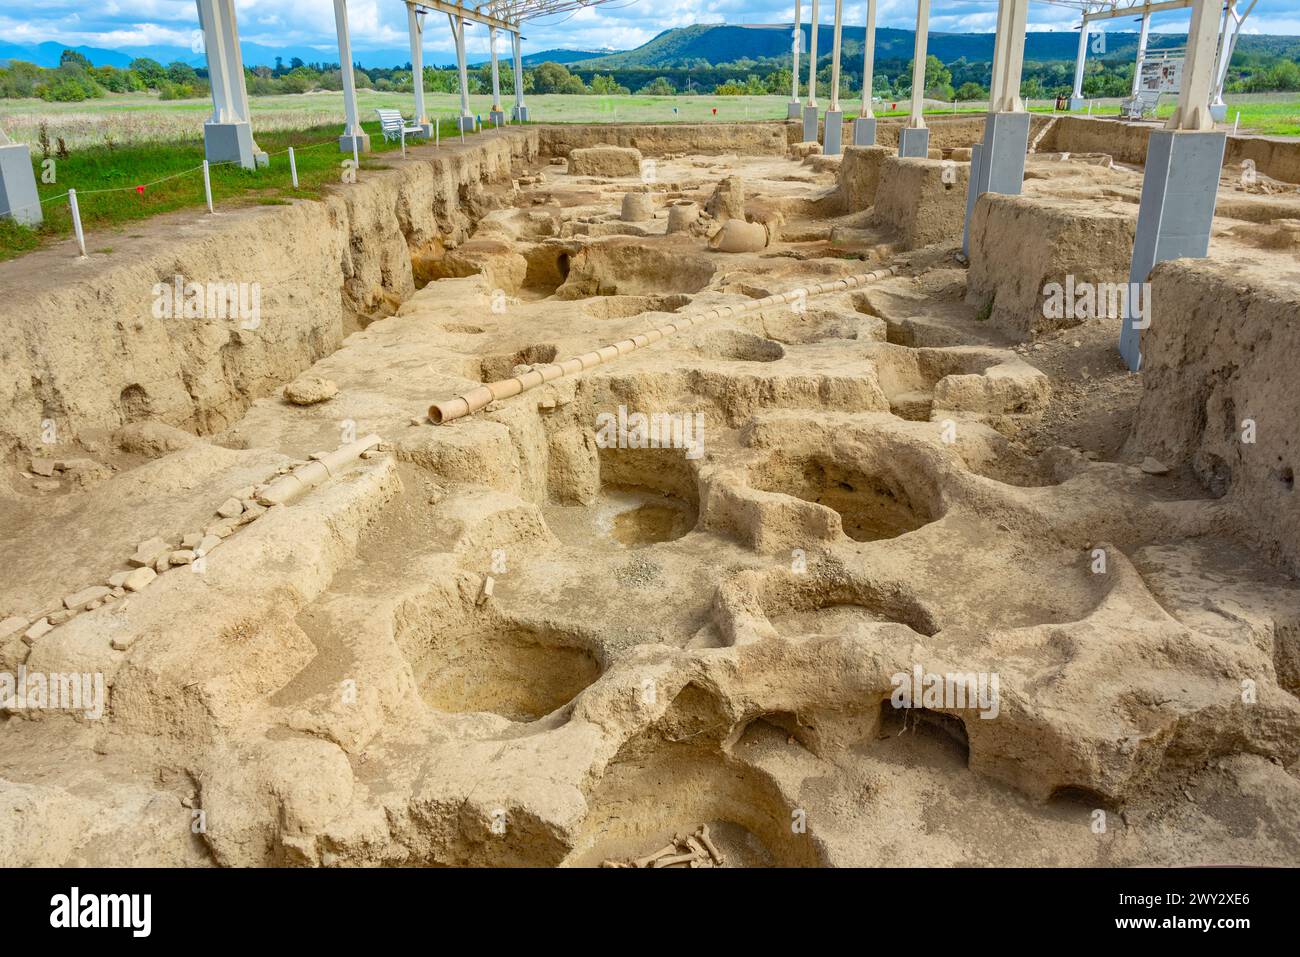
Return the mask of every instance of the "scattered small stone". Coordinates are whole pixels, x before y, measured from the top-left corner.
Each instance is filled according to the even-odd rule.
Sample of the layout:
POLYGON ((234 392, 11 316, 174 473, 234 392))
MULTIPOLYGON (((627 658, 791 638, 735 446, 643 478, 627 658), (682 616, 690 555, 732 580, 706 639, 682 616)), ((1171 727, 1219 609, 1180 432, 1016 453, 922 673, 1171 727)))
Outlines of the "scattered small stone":
POLYGON ((194 532, 186 534, 182 539, 181 547, 185 549, 195 549, 204 536, 200 533, 194 532))
POLYGON ((40 479, 32 482, 32 487, 38 491, 49 492, 57 491, 63 487, 59 481, 52 479, 40 479))
POLYGON ((200 557, 206 556, 221 543, 222 539, 216 536, 204 536, 195 549, 195 554, 200 557))
POLYGON ((78 612, 77 610, 64 610, 49 616, 48 621, 51 626, 57 626, 65 623, 75 617, 78 612))
POLYGON ((256 494, 256 490, 254 486, 247 486, 232 493, 232 496, 242 501, 245 500, 254 498, 256 494))
POLYGON ((152 582, 157 577, 157 573, 152 567, 144 567, 134 570, 123 583, 124 588, 132 592, 139 592, 152 582))
POLYGON ((133 632, 114 636, 111 640, 110 644, 114 650, 123 651, 127 650, 136 640, 139 634, 133 632))
POLYGON ((30 465, 30 471, 36 475, 49 478, 54 475, 55 467, 54 461, 49 459, 42 459, 32 458, 30 465))
POLYGON ((409 421, 410 426, 418 426, 422 425, 425 420, 419 417, 412 417, 409 421))
POLYGON ((204 531, 205 536, 214 536, 221 539, 225 539, 233 533, 235 526, 227 522, 210 524, 204 531))
POLYGON ((56 460, 53 467, 58 471, 95 470, 103 468, 101 464, 91 459, 85 457, 67 460, 56 460))
POLYGON ((76 611, 85 608, 92 602, 100 600, 111 592, 111 588, 101 585, 96 585, 63 598, 65 608, 76 611))
MULTIPOLYGON (((117 598, 121 598, 126 594, 126 590, 124 586, 120 586, 114 588, 112 592, 112 597, 117 598)), ((148 569, 151 571, 153 569, 148 569)))
POLYGON ((52 631, 54 627, 46 618, 42 618, 30 626, 23 634, 23 640, 30 645, 40 638, 52 631))
POLYGON ((243 511, 243 506, 239 499, 232 497, 225 501, 217 510, 217 514, 223 518, 237 518, 243 511))
POLYGON ((92 611, 97 609, 103 605, 104 599, 99 601, 95 601, 86 606, 86 611, 92 611))
POLYGON ((251 501, 246 504, 244 511, 240 516, 238 520, 238 524, 243 525, 248 524, 265 514, 268 508, 256 502, 251 501))
POLYGON ((165 572, 171 567, 170 562, 170 553, 166 553, 157 559, 153 567, 157 575, 165 572))
POLYGON ((1151 475, 1164 475, 1169 473, 1169 467, 1153 457, 1147 456, 1140 465, 1140 469, 1145 473, 1151 475))
POLYGON ((137 548, 136 554, 130 559, 131 563, 138 566, 151 566, 157 563, 158 559, 170 550, 170 545, 160 538, 154 538, 140 544, 137 548))
POLYGON ((1081 341, 1076 339, 1077 340, 1073 340, 1072 344, 1074 348, 1080 348, 1082 344, 1081 341))
POLYGON ((175 566, 187 565, 192 564, 196 557, 195 552, 188 549, 179 549, 171 553, 169 557, 169 564, 175 566))
POLYGON ((110 576, 107 583, 111 589, 116 589, 121 587, 130 573, 130 570, 126 570, 117 572, 110 576))
POLYGON ((0 639, 7 638, 29 627, 30 623, 28 619, 15 616, 11 616, 0 621, 0 639))

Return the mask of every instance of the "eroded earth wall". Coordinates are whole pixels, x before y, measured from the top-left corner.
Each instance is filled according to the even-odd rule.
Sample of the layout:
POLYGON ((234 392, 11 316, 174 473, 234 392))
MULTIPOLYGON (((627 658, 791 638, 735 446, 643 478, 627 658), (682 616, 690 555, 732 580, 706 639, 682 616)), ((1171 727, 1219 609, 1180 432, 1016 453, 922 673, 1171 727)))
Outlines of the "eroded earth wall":
POLYGON ((1131 443, 1138 451, 1173 461, 1189 460, 1199 479, 1232 510, 1225 518, 1294 573, 1300 572, 1300 517, 1294 471, 1300 460, 1296 424, 1300 419, 1300 396, 1295 387, 1295 357, 1300 351, 1300 273, 1278 275, 1260 267, 1209 260, 1179 260, 1159 265, 1151 275, 1152 324, 1142 335, 1143 394, 1131 443))
POLYGON ((267 394, 339 347, 345 334, 391 312, 414 291, 410 253, 428 244, 463 242, 485 208, 484 187, 510 181, 512 161, 537 155, 537 130, 496 132, 464 146, 451 144, 422 160, 392 161, 395 168, 362 172, 357 183, 331 192, 321 201, 230 210, 198 219, 190 212, 152 221, 148 236, 89 237, 90 257, 76 261, 66 243, 2 265, 0 287, 10 292, 0 303, 0 451, 39 442, 42 430, 55 429, 64 438, 153 418, 198 433, 219 431, 235 422, 253 400, 267 394), (245 305, 258 304, 238 321, 210 317, 156 318, 161 286, 174 286, 178 275, 183 283, 242 284, 245 305), (112 242, 121 256, 95 242, 112 242))
MULTIPOLYGON (((1064 116, 1055 119, 1038 146, 1039 152, 1109 153, 1118 162, 1140 165, 1145 163, 1147 143, 1151 131, 1160 127, 1149 123, 1122 123, 1111 120, 1064 116)), ((1276 179, 1292 183, 1300 183, 1300 144, 1294 140, 1277 140, 1254 136, 1228 136, 1224 164, 1230 166, 1239 165, 1246 159, 1253 160, 1258 171, 1276 179)), ((1031 132, 1031 140, 1037 131, 1036 127, 1031 132)))

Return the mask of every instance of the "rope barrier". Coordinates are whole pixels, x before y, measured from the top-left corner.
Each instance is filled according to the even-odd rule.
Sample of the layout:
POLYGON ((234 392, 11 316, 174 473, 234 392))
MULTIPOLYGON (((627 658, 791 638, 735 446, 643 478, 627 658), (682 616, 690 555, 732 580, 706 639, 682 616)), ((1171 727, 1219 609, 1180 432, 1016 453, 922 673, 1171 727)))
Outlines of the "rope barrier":
MULTIPOLYGON (((36 203, 30 203, 0 211, 0 217, 11 216, 32 209, 39 209, 46 204, 68 199, 73 213, 74 229, 81 244, 80 220, 76 203, 77 198, 92 195, 134 191, 142 195, 150 188, 194 173, 202 172, 205 186, 205 198, 209 212, 214 211, 209 174, 211 169, 221 166, 240 165, 238 160, 211 162, 205 161, 197 165, 145 183, 112 187, 76 190, 70 189, 63 193, 38 199, 36 203)), ((294 155, 308 151, 336 145, 337 141, 330 139, 302 146, 291 146, 265 155, 269 157, 290 154, 290 170, 293 188, 299 189, 297 171, 294 155)), ((440 147, 440 123, 435 123, 435 148, 440 147)), ((355 168, 359 169, 360 157, 354 140, 353 156, 355 168)), ((460 133, 463 143, 465 131, 462 126, 460 133)))

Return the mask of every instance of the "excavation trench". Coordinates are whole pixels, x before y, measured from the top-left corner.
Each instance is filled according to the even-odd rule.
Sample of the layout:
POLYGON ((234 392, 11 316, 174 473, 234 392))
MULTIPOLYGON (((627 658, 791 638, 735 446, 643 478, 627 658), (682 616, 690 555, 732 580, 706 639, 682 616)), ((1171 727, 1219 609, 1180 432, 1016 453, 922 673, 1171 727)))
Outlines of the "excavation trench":
MULTIPOLYGON (((1047 796, 1062 782, 1140 781, 1123 746, 1133 739, 1156 774, 1161 726, 1188 755, 1288 764, 1296 654, 1280 640, 1278 691, 1256 646, 1267 628, 1295 631, 1284 588, 1260 616, 1250 594, 1215 605, 1231 640, 1200 630, 1216 594, 1193 622, 1143 621, 1148 597, 1115 555, 1107 578, 1089 569, 1083 519, 1109 512, 1158 536, 1161 517, 1218 545, 1217 528, 1173 479, 1131 469, 1122 482, 1094 474, 1054 490, 1057 479, 1126 463, 1090 464, 1080 449, 1036 440, 1076 437, 1066 426, 998 442, 992 415, 1030 416, 1034 370, 947 314, 913 334, 911 308, 962 306, 940 290, 959 269, 909 257, 907 280, 876 288, 852 311, 853 290, 896 273, 893 268, 828 280, 848 267, 801 239, 744 260, 709 253, 702 233, 598 240, 575 224, 614 224, 609 211, 567 221, 559 210, 613 202, 611 190, 551 190, 546 210, 519 206, 498 216, 477 245, 468 233, 495 199, 462 182, 452 191, 475 215, 444 230, 413 173, 395 215, 388 172, 383 189, 329 205, 343 227, 302 206, 283 257, 311 280, 289 290, 287 300, 332 303, 337 281, 364 332, 315 370, 338 380, 321 403, 245 402, 336 350, 349 320, 277 307, 270 335, 201 340, 213 329, 171 325, 176 369, 151 380, 118 379, 111 341, 79 367, 110 370, 86 390, 68 368, 36 401, 20 391, 5 431, 39 421, 42 405, 90 410, 102 386, 108 429, 141 417, 229 428, 227 447, 205 444, 114 479, 83 512, 112 513, 114 537, 143 537, 199 466, 222 470, 240 454, 291 448, 297 458, 252 493, 281 503, 214 552, 210 580, 171 570, 168 585, 132 598, 125 642, 105 633, 103 604, 27 643, 18 635, 4 652, 122 662, 114 705, 150 730, 198 726, 217 746, 185 736, 173 766, 205 767, 203 799, 265 791, 245 815, 256 840, 218 828, 205 839, 221 862, 259 863, 292 852, 294 863, 599 863, 634 861, 705 825, 728 866, 814 866, 869 855, 942 805, 940 791, 996 806, 1002 792, 978 780, 990 767, 1047 796), (1015 696, 1001 723, 970 721, 950 705, 894 710, 873 667, 936 655, 963 670, 998 666, 1015 696), (723 409, 706 451, 596 441, 600 418, 634 401, 646 410, 723 409), (445 278, 407 299, 402 258, 436 234, 462 257, 431 268, 445 278), (239 634, 207 628, 193 589, 241 603, 239 634), (675 345, 620 374, 559 382, 684 331, 675 345), (1242 672, 1261 680, 1260 715, 1241 720, 1221 679, 1242 672), (479 378, 482 383, 429 409, 435 425, 486 412, 445 431, 411 422, 411 405, 479 378), (948 448, 929 425, 947 407, 982 417, 948 448), (647 331, 563 360, 571 346, 645 327, 647 331), (118 509, 135 481, 151 482, 149 508, 118 509), (272 733, 228 742, 229 728, 253 728, 273 713, 272 733), (288 679, 262 694, 254 678, 282 663, 288 679), (299 597, 302 605, 269 642, 273 614, 299 597), (483 823, 500 804, 512 815, 503 836, 483 823), (361 425, 355 434, 331 452, 338 422, 361 425), (340 706, 338 687, 352 680, 362 700, 340 706), (151 625, 163 619, 181 623, 161 641, 151 625), (200 344, 220 357, 196 372, 200 344), (193 394, 168 395, 172 372, 193 394), (536 402, 494 403, 536 389, 536 402), (806 809, 810 832, 791 827, 806 809)), ((929 826, 925 851, 941 862, 980 859, 980 819, 929 826)), ((1236 427, 1251 395, 1190 402, 1236 427)), ((1237 491, 1215 447, 1194 460, 1226 497, 1237 491)), ((1269 456, 1269 494, 1294 495, 1291 459, 1269 456)), ((152 368, 157 358, 125 337, 126 369, 152 368)), ((26 788, 56 783, 37 762, 12 778, 26 788)), ((190 267, 239 267, 238 259, 207 262, 188 244, 176 254, 190 267)), ((140 797, 105 778, 107 812, 140 797)), ((24 391, 43 371, 23 365, 15 379, 24 391)), ((830 231, 819 206, 803 232, 830 231)), ((271 291, 289 283, 274 270, 258 276, 271 291)), ((1076 860, 1097 853, 1083 828, 1076 860)), ((819 201, 785 204, 795 220, 819 201)), ((1245 562, 1222 577, 1258 578, 1245 562)), ((785 182, 766 168, 759 190, 785 182)), ((14 355, 42 354, 32 336, 14 355)), ((499 166, 467 176, 488 185, 499 166)), ((48 336, 68 332, 56 315, 48 336)))

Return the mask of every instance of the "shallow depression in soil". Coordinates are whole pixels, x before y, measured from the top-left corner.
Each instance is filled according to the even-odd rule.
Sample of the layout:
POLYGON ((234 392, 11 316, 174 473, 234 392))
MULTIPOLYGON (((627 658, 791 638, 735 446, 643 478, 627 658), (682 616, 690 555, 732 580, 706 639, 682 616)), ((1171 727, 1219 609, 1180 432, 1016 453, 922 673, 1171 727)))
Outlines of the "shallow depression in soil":
POLYGON ((444 639, 411 664, 423 699, 429 706, 444 712, 491 712, 515 721, 534 721, 569 703, 599 676, 600 666, 593 655, 563 634, 506 624, 478 628, 454 638, 444 639))
POLYGON ((592 505, 549 505, 544 510, 544 518, 552 531, 564 544, 589 547, 599 541, 623 548, 633 548, 675 540, 689 533, 695 526, 698 516, 694 506, 672 495, 640 487, 625 485, 605 485, 592 505))
POLYGON ((921 527, 934 519, 924 501, 924 496, 912 493, 904 482, 884 473, 868 474, 857 467, 817 456, 794 460, 778 454, 751 475, 751 486, 764 491, 786 494, 830 508, 840 516, 844 533, 854 541, 869 542, 893 538, 921 527))

